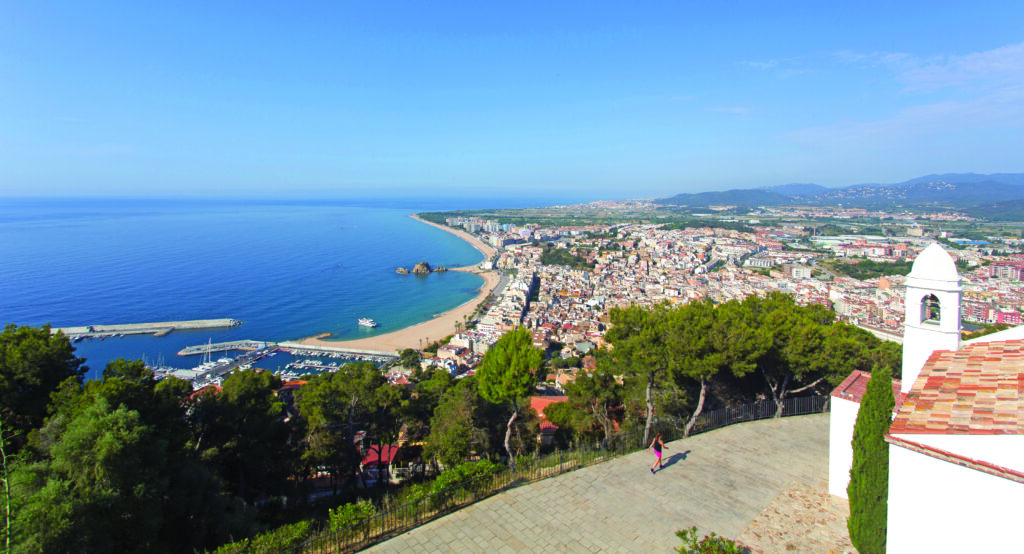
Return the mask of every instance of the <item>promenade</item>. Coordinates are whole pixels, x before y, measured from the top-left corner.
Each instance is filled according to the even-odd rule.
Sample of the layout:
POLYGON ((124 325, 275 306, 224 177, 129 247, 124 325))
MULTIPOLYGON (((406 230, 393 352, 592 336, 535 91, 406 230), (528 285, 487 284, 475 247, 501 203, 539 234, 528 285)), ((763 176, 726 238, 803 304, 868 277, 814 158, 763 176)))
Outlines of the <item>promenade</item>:
POLYGON ((826 489, 828 454, 828 413, 739 424, 668 444, 663 469, 653 476, 649 470, 654 455, 640 452, 505 492, 451 514, 371 548, 372 552, 671 552, 682 543, 674 536, 677 530, 697 525, 701 533, 715 532, 723 536, 742 540, 759 551, 840 552, 851 548, 845 535, 846 504, 816 492, 826 489))

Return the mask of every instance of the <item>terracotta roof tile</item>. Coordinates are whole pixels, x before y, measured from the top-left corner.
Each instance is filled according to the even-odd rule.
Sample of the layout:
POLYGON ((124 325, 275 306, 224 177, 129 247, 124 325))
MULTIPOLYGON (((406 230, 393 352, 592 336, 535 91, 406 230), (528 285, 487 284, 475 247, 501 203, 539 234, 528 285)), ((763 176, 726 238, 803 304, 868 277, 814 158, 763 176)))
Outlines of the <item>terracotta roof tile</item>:
POLYGON ((553 403, 568 401, 568 396, 535 396, 530 398, 530 407, 536 411, 540 419, 540 429, 542 433, 552 433, 559 428, 547 420, 544 414, 544 408, 553 403))
MULTIPOLYGON (((867 384, 870 379, 871 373, 865 371, 855 370, 838 386, 831 393, 832 397, 853 401, 859 404, 862 400, 865 393, 867 384)), ((901 381, 897 379, 893 379, 893 391, 896 404, 894 412, 898 410, 903 400, 900 392, 901 386, 901 381)))
POLYGON ((936 351, 922 369, 889 431, 890 434, 910 433, 929 434, 1024 434, 1024 340, 969 344, 957 351, 936 351))

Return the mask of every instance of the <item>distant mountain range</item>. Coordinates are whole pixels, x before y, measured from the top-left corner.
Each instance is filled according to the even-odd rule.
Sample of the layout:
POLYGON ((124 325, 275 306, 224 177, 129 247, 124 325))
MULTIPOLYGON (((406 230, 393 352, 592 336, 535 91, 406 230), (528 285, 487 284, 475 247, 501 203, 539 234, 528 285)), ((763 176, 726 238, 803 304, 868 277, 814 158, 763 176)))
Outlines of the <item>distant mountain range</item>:
POLYGON ((951 209, 965 212, 976 217, 988 218, 993 217, 1017 219, 1024 214, 1024 173, 986 175, 982 174, 954 174, 927 175, 896 184, 864 184, 838 188, 828 188, 815 184, 789 184, 756 189, 741 189, 691 194, 679 194, 672 197, 655 200, 656 204, 694 208, 725 205, 747 208, 762 206, 837 206, 882 209, 951 209))

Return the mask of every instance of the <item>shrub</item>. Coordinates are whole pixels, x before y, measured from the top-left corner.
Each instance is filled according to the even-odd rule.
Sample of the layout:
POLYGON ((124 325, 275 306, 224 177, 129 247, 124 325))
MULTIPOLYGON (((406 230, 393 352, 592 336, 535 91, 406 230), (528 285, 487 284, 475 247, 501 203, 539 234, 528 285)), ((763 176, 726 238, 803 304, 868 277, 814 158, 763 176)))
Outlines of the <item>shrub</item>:
POLYGON ((850 511, 848 526, 851 541, 858 552, 884 553, 886 549, 888 482, 888 447, 884 436, 891 423, 894 400, 891 371, 888 367, 876 367, 872 372, 857 416, 852 443, 853 455, 848 492, 850 511))
POLYGON ((683 545, 677 548, 676 551, 681 554, 742 554, 750 551, 740 543, 723 537, 719 537, 713 532, 708 535, 704 535, 703 539, 698 539, 699 534, 696 525, 688 529, 677 531, 676 535, 683 541, 683 545))
POLYGON ((252 538, 224 545, 215 550, 214 554, 236 554, 252 552, 276 552, 297 546, 308 540, 312 534, 311 523, 307 521, 302 521, 297 523, 283 526, 268 532, 260 534, 252 538))
POLYGON ((481 460, 474 462, 465 462, 449 470, 443 472, 431 483, 431 508, 436 509, 442 509, 447 503, 458 491, 455 487, 460 484, 464 484, 461 489, 474 494, 484 492, 489 488, 491 481, 486 476, 492 474, 503 466, 489 460, 481 460))
POLYGON ((376 507, 370 502, 365 500, 361 500, 355 503, 345 504, 329 511, 329 531, 334 532, 344 530, 365 519, 373 516, 376 512, 376 507))

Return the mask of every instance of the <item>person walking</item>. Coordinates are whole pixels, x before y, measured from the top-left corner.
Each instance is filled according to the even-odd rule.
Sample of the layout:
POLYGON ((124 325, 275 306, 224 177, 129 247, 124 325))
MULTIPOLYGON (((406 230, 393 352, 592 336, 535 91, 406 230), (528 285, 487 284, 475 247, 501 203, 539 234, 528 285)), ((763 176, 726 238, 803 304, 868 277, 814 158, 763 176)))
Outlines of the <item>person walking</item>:
POLYGON ((656 458, 650 469, 651 473, 654 474, 656 466, 659 470, 662 468, 662 452, 664 448, 666 448, 662 440, 662 435, 659 431, 655 437, 650 446, 647 450, 649 451, 654 450, 656 458))

